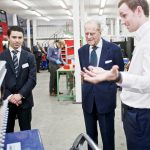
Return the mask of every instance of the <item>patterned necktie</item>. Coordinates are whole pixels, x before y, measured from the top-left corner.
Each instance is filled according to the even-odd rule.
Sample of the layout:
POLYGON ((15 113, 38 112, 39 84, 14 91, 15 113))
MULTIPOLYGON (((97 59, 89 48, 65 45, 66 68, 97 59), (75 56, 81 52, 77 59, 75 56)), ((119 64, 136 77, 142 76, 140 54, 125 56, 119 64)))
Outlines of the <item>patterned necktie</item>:
POLYGON ((17 53, 19 52, 16 50, 14 50, 12 51, 13 55, 13 61, 15 70, 16 78, 18 75, 18 67, 19 67, 17 53))
POLYGON ((90 65, 93 66, 97 66, 97 56, 96 51, 97 47, 95 46, 91 49, 93 49, 90 56, 90 65))

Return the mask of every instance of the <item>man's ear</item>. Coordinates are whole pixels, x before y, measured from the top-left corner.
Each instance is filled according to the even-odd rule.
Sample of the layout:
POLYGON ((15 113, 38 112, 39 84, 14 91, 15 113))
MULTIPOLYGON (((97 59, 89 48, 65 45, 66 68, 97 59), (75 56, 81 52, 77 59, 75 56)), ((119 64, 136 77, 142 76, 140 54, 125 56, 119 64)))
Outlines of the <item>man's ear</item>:
POLYGON ((135 11, 135 12, 138 16, 142 16, 140 15, 144 14, 143 10, 141 6, 137 6, 136 10, 135 11))

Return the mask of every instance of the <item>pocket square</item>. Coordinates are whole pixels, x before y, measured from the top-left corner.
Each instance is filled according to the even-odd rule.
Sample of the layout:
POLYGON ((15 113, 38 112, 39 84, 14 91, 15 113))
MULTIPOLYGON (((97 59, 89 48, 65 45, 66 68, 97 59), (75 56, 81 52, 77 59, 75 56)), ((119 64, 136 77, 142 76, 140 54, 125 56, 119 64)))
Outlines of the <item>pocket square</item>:
POLYGON ((107 60, 106 62, 105 60, 105 64, 111 63, 113 61, 111 60, 107 60))
POLYGON ((23 68, 29 67, 29 65, 30 64, 26 63, 22 65, 22 69, 23 68))

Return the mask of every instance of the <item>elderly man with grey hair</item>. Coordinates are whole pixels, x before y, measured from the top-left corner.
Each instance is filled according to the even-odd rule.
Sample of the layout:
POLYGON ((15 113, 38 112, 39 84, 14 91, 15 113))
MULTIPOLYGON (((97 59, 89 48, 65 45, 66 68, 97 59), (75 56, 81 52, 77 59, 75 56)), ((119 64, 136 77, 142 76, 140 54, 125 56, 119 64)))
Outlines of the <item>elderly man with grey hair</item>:
MULTIPOLYGON (((98 140, 97 121, 98 121, 100 129, 103 145, 103 150, 113 150, 115 149, 114 130, 114 122, 116 103, 116 97, 117 87, 114 81, 108 81, 97 84, 96 85, 89 82, 83 80, 82 87, 82 105, 85 123, 87 134, 93 139, 96 144, 98 144, 98 140)), ((101 26, 99 22, 95 20, 90 20, 85 23, 85 36, 87 43, 87 44, 81 47, 78 52, 79 54, 79 58, 81 69, 82 71, 85 66, 86 69, 89 65, 97 67, 101 67, 107 70, 111 69, 113 65, 118 65, 121 71, 125 70, 124 69, 124 65, 120 47, 116 45, 101 38, 101 26)), ((90 150, 90 147, 87 148, 90 150)))

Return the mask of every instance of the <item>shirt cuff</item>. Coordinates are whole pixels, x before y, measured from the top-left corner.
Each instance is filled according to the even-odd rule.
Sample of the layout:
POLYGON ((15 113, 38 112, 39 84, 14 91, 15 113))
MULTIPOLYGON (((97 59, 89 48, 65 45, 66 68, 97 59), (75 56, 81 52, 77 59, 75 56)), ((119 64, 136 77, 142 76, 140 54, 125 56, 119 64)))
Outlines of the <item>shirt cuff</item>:
POLYGON ((127 73, 128 74, 127 72, 119 72, 121 73, 122 81, 121 83, 117 83, 117 85, 122 87, 125 88, 127 87, 129 80, 127 73))

